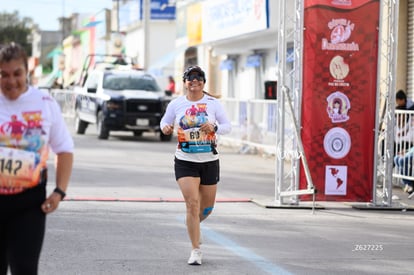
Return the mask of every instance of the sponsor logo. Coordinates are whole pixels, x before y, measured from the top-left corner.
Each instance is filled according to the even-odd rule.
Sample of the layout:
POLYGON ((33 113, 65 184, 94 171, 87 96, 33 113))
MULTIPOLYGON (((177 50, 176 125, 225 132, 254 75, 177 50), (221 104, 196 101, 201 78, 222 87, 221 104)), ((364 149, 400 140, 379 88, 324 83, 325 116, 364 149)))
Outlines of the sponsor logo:
POLYGON ((327 112, 330 118, 333 123, 337 123, 344 122, 349 120, 348 112, 351 107, 350 101, 349 100, 347 96, 341 92, 337 91, 328 96, 327 101, 328 105, 327 108, 327 112))
POLYGON ((354 42, 346 43, 349 39, 356 25, 349 20, 344 18, 340 18, 338 19, 332 19, 328 24, 328 28, 331 30, 330 39, 329 41, 327 37, 322 39, 322 50, 329 50, 350 51, 359 51, 359 44, 354 42))
POLYGON ((137 108, 137 110, 141 111, 145 111, 148 110, 148 106, 144 105, 138 105, 137 108))
POLYGON ((351 138, 348 132, 344 129, 339 127, 331 128, 327 133, 324 138, 324 149, 327 154, 332 158, 337 159, 341 159, 345 157, 349 153, 351 146, 351 138))
POLYGON ((346 195, 347 183, 347 166, 333 165, 327 165, 325 168, 325 194, 328 195, 346 195))

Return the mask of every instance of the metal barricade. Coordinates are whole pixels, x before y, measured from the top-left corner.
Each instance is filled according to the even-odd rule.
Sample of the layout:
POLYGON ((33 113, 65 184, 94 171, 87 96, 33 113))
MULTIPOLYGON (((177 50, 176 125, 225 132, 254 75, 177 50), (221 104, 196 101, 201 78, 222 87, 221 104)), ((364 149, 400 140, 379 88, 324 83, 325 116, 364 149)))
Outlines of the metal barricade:
POLYGON ((395 112, 395 116, 394 143, 394 155, 393 178, 398 180, 394 181, 399 185, 404 185, 409 182, 414 183, 413 159, 414 153, 414 111, 396 110, 395 112))
POLYGON ((75 107, 76 95, 73 90, 67 89, 50 89, 49 92, 55 99, 59 105, 61 109, 62 113, 65 118, 73 118, 75 115, 75 107))
POLYGON ((231 146, 238 147, 240 153, 255 153, 259 152, 265 154, 270 154, 274 155, 276 152, 276 136, 277 114, 277 100, 242 100, 234 98, 228 98, 224 99, 221 99, 222 104, 227 113, 232 124, 232 132, 228 135, 220 137, 220 142, 225 142, 231 146))

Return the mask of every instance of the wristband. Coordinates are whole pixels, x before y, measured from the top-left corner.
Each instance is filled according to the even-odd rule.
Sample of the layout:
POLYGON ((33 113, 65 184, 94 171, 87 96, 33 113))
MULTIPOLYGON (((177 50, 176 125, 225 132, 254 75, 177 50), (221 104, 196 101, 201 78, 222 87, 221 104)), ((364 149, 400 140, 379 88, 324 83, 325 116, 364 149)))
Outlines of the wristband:
POLYGON ((218 128, 218 127, 215 123, 214 128, 214 132, 217 132, 218 128))
POLYGON ((63 190, 58 187, 56 187, 53 192, 57 193, 61 196, 61 200, 63 200, 66 195, 66 194, 63 190))

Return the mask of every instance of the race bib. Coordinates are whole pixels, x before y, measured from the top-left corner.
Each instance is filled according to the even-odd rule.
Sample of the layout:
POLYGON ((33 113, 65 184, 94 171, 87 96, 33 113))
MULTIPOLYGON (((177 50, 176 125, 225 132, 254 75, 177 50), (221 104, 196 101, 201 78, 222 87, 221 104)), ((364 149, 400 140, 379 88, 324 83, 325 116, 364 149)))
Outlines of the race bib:
POLYGON ((16 189, 21 189, 31 187, 38 183, 34 180, 35 164, 35 153, 11 148, 0 147, 0 187, 2 190, 9 189, 11 190, 16 189))
POLYGON ((178 138, 181 146, 181 150, 187 153, 204 153, 213 151, 213 146, 212 141, 215 135, 207 134, 202 131, 201 132, 198 127, 196 128, 192 128, 184 130, 179 134, 178 138))

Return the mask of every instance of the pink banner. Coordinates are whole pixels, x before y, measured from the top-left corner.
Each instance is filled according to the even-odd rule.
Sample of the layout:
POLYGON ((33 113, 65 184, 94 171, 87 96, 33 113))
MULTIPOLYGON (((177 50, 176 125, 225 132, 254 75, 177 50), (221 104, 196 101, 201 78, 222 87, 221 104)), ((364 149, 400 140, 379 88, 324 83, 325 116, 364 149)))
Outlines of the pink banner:
MULTIPOLYGON (((372 199, 374 140, 376 96, 379 17, 379 1, 323 0, 305 0, 304 27, 302 122, 302 139, 312 178, 317 190, 316 200, 328 201, 344 201, 367 202, 372 199)), ((307 183, 302 166, 300 178, 300 188, 305 190, 307 183)), ((310 196, 302 196, 302 200, 310 199, 310 196)))

